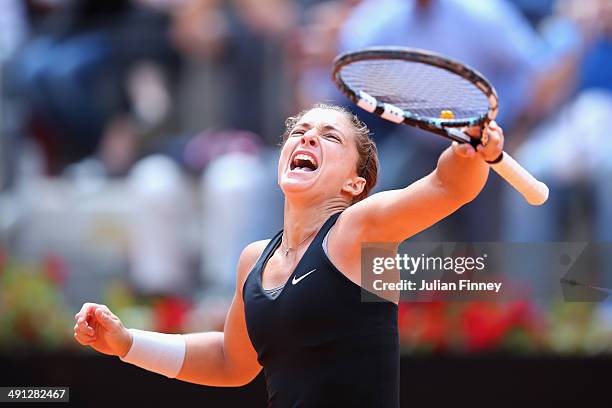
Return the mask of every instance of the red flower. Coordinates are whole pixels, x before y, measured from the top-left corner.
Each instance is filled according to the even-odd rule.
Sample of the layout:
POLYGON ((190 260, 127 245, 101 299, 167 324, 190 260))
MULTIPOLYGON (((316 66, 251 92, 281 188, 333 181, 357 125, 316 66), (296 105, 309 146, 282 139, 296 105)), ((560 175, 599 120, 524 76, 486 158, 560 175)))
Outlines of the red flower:
POLYGON ((398 323, 401 343, 410 346, 419 346, 438 351, 443 351, 447 349, 449 344, 451 328, 451 321, 448 317, 447 305, 443 302, 417 302, 413 303, 400 303, 398 313, 398 323))
POLYGON ((533 318, 528 302, 524 302, 500 303, 474 302, 469 304, 463 312, 461 317, 462 325, 466 339, 466 345, 469 351, 479 351, 493 349, 500 346, 507 334, 512 330, 518 328, 529 329, 533 326, 532 322, 533 318))
POLYGON ((159 300, 154 306, 154 311, 155 331, 166 333, 179 333, 183 331, 187 314, 191 308, 190 302, 178 297, 169 297, 159 300))
POLYGON ((54 254, 47 254, 43 259, 43 269, 44 273, 51 282, 57 285, 63 285, 68 277, 68 267, 64 259, 60 255, 54 254))

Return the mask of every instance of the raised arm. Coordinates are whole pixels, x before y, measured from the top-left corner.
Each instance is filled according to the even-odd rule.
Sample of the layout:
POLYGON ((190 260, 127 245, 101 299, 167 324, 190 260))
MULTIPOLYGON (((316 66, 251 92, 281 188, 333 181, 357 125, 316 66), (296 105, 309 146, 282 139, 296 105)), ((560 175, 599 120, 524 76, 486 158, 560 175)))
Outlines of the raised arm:
POLYGON ((174 335, 125 329, 119 318, 104 305, 89 303, 84 304, 80 312, 75 315, 74 337, 80 344, 90 346, 101 353, 118 356, 124 361, 134 364, 142 368, 184 381, 211 386, 238 386, 246 384, 256 377, 261 368, 257 361, 257 356, 248 336, 245 320, 242 287, 247 276, 266 244, 264 240, 246 246, 241 255, 238 266, 236 291, 227 316, 223 332, 212 332, 182 335, 174 335))
POLYGON ((355 238, 348 245, 357 245, 362 242, 400 242, 436 223, 476 197, 484 186, 488 176, 489 167, 485 160, 493 160, 501 153, 503 146, 503 131, 494 121, 485 130, 488 140, 486 147, 480 146, 476 150, 468 144, 459 145, 455 143, 441 154, 436 169, 428 175, 403 189, 380 192, 348 208, 339 220, 335 235, 344 237, 351 236, 355 238))

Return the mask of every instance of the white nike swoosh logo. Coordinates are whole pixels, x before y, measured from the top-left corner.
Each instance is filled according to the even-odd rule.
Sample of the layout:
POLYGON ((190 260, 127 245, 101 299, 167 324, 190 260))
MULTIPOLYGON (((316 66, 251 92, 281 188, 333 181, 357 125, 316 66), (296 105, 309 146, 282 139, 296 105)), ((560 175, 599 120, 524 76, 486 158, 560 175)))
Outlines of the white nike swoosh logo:
POLYGON ((314 269, 309 272, 303 275, 296 279, 295 275, 292 280, 292 284, 295 285, 301 281, 303 279, 312 273, 316 271, 316 269, 314 269))

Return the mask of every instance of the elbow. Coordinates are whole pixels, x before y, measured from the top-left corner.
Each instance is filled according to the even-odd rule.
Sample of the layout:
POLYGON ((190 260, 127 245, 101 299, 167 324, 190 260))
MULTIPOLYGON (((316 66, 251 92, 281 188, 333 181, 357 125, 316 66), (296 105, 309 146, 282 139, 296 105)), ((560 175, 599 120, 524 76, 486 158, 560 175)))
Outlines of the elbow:
POLYGON ((254 376, 242 378, 243 379, 238 379, 238 380, 234 382, 233 387, 240 387, 245 386, 251 383, 257 376, 258 375, 254 375, 254 376))
POLYGON ((224 375, 217 373, 217 375, 213 377, 208 376, 205 378, 196 378, 184 376, 176 377, 176 379, 187 382, 205 386, 222 387, 241 387, 249 384, 257 377, 258 371, 257 373, 248 375, 242 374, 228 374, 224 375))
POLYGON ((261 371, 261 367, 252 365, 230 365, 225 365, 225 369, 218 382, 218 386, 231 387, 239 387, 247 385, 253 381, 261 371))
POLYGON ((252 382, 256 378, 260 371, 260 370, 253 372, 246 372, 234 373, 230 376, 227 376, 224 380, 219 382, 218 386, 227 387, 240 387, 245 386, 252 382))

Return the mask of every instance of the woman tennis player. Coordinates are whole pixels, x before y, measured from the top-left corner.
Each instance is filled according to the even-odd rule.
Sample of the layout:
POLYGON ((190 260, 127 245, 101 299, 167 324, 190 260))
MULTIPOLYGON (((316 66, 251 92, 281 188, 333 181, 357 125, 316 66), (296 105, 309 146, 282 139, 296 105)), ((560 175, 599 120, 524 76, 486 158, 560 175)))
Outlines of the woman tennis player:
POLYGON ((441 154, 437 167, 432 173, 403 189, 368 195, 376 181, 379 166, 376 148, 365 125, 355 116, 342 108, 330 104, 317 106, 288 120, 278 167, 278 182, 285 196, 284 229, 269 240, 252 243, 245 248, 238 262, 236 291, 222 332, 175 335, 127 329, 105 305, 86 303, 75 317, 74 335, 77 341, 103 353, 118 356, 124 361, 171 378, 212 386, 239 386, 249 383, 264 368, 270 407, 399 407, 399 348, 397 324, 397 304, 391 301, 361 302, 360 247, 362 242, 400 242, 439 221, 476 197, 485 184, 490 168, 484 161, 498 158, 503 146, 503 131, 495 122, 490 122, 482 134, 489 141, 475 149, 468 144, 452 145, 441 154))

